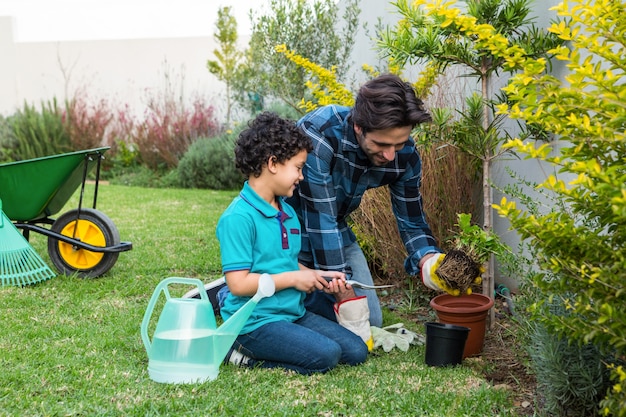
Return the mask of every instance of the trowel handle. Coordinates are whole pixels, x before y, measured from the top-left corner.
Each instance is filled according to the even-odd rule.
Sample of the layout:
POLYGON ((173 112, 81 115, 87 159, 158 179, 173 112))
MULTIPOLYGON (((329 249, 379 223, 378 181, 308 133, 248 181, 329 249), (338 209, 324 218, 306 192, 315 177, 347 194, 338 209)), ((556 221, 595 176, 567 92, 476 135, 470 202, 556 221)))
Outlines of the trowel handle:
POLYGON ((198 287, 200 298, 205 301, 210 302, 209 300, 203 284, 199 279, 193 278, 173 277, 169 277, 160 282, 155 289, 149 302, 142 321, 141 328, 141 334, 144 345, 149 355, 151 348, 151 342, 148 333, 148 328, 153 311, 161 292, 165 294, 167 301, 171 298, 168 288, 169 284, 180 284, 195 285, 198 287))

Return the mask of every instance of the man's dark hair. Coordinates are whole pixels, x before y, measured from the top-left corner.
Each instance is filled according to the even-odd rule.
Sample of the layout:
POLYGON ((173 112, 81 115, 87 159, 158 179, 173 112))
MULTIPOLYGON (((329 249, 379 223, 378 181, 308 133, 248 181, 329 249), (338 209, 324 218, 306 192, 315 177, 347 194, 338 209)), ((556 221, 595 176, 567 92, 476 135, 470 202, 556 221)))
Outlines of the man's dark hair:
POLYGON ((303 150, 309 152, 313 149, 311 139, 296 127, 295 122, 281 118, 277 114, 270 112, 263 112, 248 123, 248 127, 239 134, 235 149, 235 162, 236 166, 246 178, 260 176, 263 165, 267 163, 270 157, 274 157, 277 163, 283 163, 303 150))
POLYGON ((431 121, 429 113, 424 109, 422 101, 417 97, 414 89, 410 83, 404 81, 395 74, 383 74, 367 82, 360 88, 351 113, 352 122, 362 128, 364 134, 370 131, 409 126, 413 127, 420 123, 431 121))

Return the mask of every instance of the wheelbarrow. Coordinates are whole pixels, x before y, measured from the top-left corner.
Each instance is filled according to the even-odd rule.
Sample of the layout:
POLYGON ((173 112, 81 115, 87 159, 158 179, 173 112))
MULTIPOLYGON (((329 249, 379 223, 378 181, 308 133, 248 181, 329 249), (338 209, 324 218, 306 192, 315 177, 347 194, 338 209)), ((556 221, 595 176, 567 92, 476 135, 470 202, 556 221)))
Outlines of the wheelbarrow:
POLYGON ((118 229, 110 218, 96 208, 102 156, 110 147, 102 147, 92 149, 8 163, 0 164, 0 199, 3 203, 2 210, 28 242, 30 231, 48 236, 48 253, 51 261, 60 273, 67 275, 76 274, 82 277, 99 277, 111 269, 117 261, 120 252, 132 249, 131 242, 121 242, 118 229), (83 208, 83 199, 88 174, 96 167, 92 208, 83 208), (62 210, 80 185, 80 194, 78 207, 64 213, 55 219, 51 218, 62 210))

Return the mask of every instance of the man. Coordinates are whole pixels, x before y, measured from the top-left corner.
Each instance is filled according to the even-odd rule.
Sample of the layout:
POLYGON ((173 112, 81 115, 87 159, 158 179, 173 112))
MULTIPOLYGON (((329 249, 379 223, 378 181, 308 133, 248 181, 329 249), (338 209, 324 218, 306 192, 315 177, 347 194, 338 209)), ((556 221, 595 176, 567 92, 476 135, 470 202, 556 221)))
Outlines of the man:
MULTIPOLYGON (((310 268, 345 272, 355 280, 371 285, 373 280, 364 255, 347 223, 347 218, 359 205, 366 189, 388 185, 391 193, 393 211, 401 237, 409 255, 405 262, 405 268, 409 274, 418 274, 426 260, 441 252, 426 221, 423 211, 420 191, 421 179, 421 160, 410 134, 416 125, 432 120, 411 85, 395 75, 385 74, 367 82, 360 88, 353 108, 331 105, 320 108, 304 116, 297 124, 303 132, 311 138, 313 146, 303 170, 304 177, 295 193, 288 201, 296 210, 302 225, 302 248, 300 262, 310 268)), ((371 326, 382 327, 382 312, 378 298, 374 290, 349 289, 346 293, 332 295, 317 291, 307 297, 306 308, 329 318, 334 318, 337 305, 366 295, 371 326)))

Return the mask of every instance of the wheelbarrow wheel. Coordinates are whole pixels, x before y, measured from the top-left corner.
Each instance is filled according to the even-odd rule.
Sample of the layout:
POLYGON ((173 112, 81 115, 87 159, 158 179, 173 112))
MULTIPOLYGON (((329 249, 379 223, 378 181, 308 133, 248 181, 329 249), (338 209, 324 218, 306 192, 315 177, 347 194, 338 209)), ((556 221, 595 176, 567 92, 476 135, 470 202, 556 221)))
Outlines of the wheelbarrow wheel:
MULTIPOLYGON (((119 231, 110 218, 100 211, 93 209, 80 209, 80 219, 76 221, 78 210, 72 210, 59 217, 52 225, 51 230, 55 232, 75 239, 79 241, 93 246, 104 247, 115 245, 120 243, 119 231)), ((93 278, 103 275, 113 267, 119 256, 118 252, 110 253, 90 251, 62 241, 49 236, 48 243, 48 251, 51 261, 60 272, 66 275, 77 273, 80 277, 93 278)))

